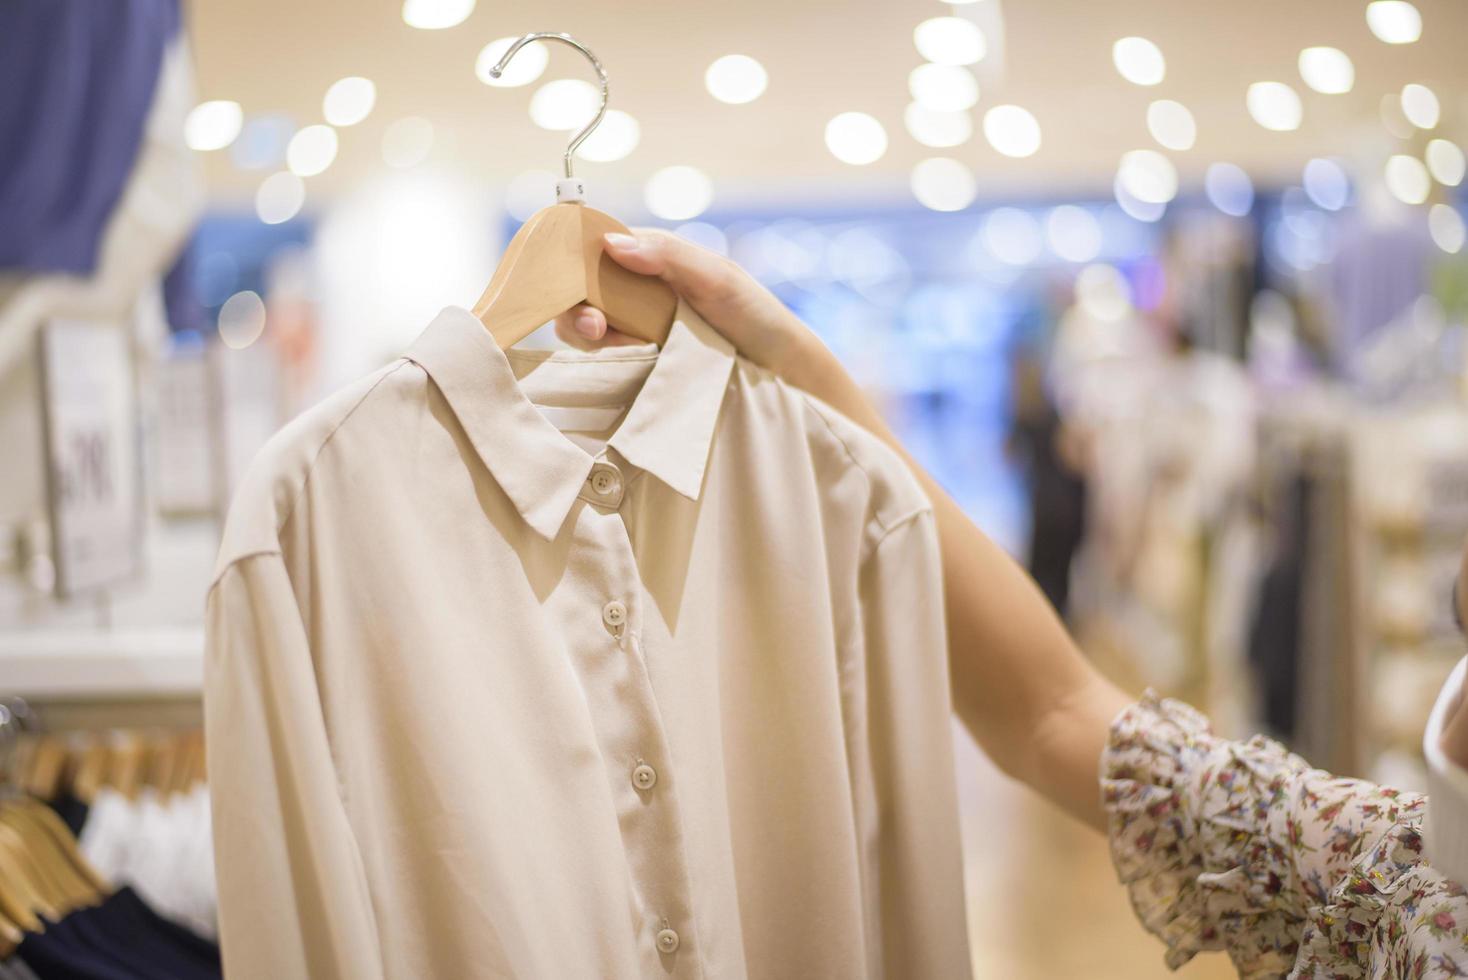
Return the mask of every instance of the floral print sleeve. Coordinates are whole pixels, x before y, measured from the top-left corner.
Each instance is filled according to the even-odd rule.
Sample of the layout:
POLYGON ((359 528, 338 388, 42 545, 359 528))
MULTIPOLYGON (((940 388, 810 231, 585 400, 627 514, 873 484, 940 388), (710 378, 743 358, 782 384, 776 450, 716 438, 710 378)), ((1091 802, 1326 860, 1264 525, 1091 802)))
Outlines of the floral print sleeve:
POLYGON ((1102 783, 1114 863, 1143 925, 1167 944, 1167 965, 1176 968, 1204 950, 1227 950, 1242 978, 1371 978, 1379 980, 1468 977, 1468 893, 1423 862, 1420 827, 1425 797, 1316 770, 1272 740, 1227 741, 1213 735, 1205 718, 1189 706, 1149 694, 1115 719, 1102 762, 1102 783))

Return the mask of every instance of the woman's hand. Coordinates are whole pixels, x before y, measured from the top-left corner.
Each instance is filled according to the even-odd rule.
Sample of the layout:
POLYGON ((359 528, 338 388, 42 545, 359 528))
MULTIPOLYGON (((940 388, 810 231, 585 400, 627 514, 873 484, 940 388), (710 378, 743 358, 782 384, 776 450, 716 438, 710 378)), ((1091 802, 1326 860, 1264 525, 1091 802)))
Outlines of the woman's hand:
MULTIPOLYGON (((605 249, 612 258, 628 270, 662 279, 707 322, 732 342, 743 357, 782 376, 799 360, 801 351, 820 344, 808 328, 766 289, 732 261, 670 233, 653 229, 637 229, 632 235, 606 234, 605 249)), ((557 319, 556 332, 565 343, 585 350, 613 344, 642 343, 608 328, 603 312, 582 303, 557 319)))

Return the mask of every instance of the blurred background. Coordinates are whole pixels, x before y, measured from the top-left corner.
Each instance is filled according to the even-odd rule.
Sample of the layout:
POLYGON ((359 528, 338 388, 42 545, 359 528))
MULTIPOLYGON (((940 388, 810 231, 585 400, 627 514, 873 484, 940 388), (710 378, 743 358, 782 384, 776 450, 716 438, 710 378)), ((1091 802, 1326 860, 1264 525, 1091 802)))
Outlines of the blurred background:
MULTIPOLYGON (((1148 685, 1199 704, 1232 736, 1265 730, 1327 769, 1423 787, 1418 745, 1431 698, 1462 651, 1448 601, 1468 520, 1468 273, 1462 193, 1468 132, 1468 8, 1451 0, 1297 0, 1285 3, 809 0, 616 4, 422 0, 207 3, 53 0, 0 7, 0 696, 4 723, 113 743, 197 720, 203 598, 231 488, 262 441, 318 398, 396 356, 443 305, 473 303, 519 223, 550 202, 567 137, 598 105, 587 62, 563 46, 526 48, 497 82, 486 72, 515 35, 567 31, 596 51, 610 75, 611 110, 576 162, 592 204, 630 223, 664 226, 737 259, 816 329, 882 403, 905 440, 987 531, 1026 564, 1096 660, 1134 691, 1148 685)), ((976 975, 1162 977, 1161 949, 1133 922, 1100 841, 1003 782, 964 737, 960 761, 976 975)), ((1183 976, 1231 976, 1226 963, 1203 959, 1183 976)))

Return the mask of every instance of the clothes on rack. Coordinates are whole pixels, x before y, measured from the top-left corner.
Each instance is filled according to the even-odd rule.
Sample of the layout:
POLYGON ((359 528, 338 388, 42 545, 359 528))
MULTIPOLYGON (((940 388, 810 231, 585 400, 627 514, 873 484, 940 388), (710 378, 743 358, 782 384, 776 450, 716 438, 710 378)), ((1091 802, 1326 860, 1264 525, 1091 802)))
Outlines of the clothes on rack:
POLYGON ((98 906, 77 909, 58 922, 47 925, 44 931, 27 933, 15 955, 43 980, 216 980, 222 976, 218 947, 160 916, 131 889, 125 887, 106 897, 98 906))
POLYGON ((445 309, 402 359, 331 398, 284 429, 258 458, 234 500, 208 605, 206 703, 223 955, 232 976, 391 977, 963 976, 969 973, 938 548, 931 507, 897 456, 858 426, 743 360, 694 312, 681 306, 666 345, 585 352, 503 351, 468 310, 445 309))
POLYGON ((102 5, 84 0, 18 0, 0 7, 0 88, 15 95, 0 108, 0 144, 7 146, 7 165, 0 173, 0 224, 8 231, 0 240, 0 268, 90 276, 96 268, 103 231, 129 180, 143 142, 167 48, 180 30, 179 0, 126 0, 102 5))
POLYGON ((82 852, 102 875, 115 883, 130 885, 160 914, 186 926, 201 937, 213 938, 217 935, 216 892, 208 789, 200 783, 187 793, 161 795, 147 788, 134 800, 109 787, 98 790, 79 841, 82 852))
POLYGON ((6 955, 0 962, 0 979, 29 978, 44 980, 207 980, 223 975, 216 944, 159 915, 144 899, 127 886, 115 891, 84 855, 67 828, 51 808, 9 785, 0 809, 0 944, 6 955))

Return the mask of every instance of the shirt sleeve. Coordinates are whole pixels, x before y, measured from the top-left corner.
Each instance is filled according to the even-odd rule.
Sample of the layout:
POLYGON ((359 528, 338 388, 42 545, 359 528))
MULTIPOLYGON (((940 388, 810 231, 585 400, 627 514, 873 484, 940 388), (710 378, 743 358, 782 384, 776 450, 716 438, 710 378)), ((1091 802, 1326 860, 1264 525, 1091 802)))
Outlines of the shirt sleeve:
POLYGON ((860 689, 865 702, 866 740, 854 769, 870 778, 867 787, 858 774, 858 791, 871 793, 870 805, 857 810, 874 817, 876 824, 858 828, 863 836, 870 972, 871 976, 940 977, 969 976, 961 864, 952 860, 960 838, 954 770, 952 713, 939 547, 931 512, 923 511, 888 530, 863 564, 860 589, 865 677, 860 689))
POLYGON ((1439 872, 1462 885, 1468 886, 1468 771, 1448 757, 1441 747, 1442 733, 1453 710, 1468 710, 1458 706, 1468 662, 1466 658, 1459 662, 1439 695, 1427 725, 1423 748, 1428 767, 1429 794, 1424 828, 1426 855, 1439 872))
POLYGON ((1117 716, 1102 758, 1102 788, 1114 865, 1144 926, 1167 944, 1167 963, 1175 969, 1203 950, 1226 950, 1242 978, 1276 978, 1290 973, 1310 921, 1310 908, 1325 905, 1333 890, 1350 876, 1354 864, 1402 820, 1420 813, 1422 797, 1316 770, 1272 740, 1261 737, 1238 743, 1213 736, 1206 719, 1187 705, 1149 695, 1117 716))
POLYGON ((308 641, 288 575, 279 554, 242 558, 225 570, 210 594, 207 613, 205 720, 219 906, 221 950, 227 977, 310 977, 314 980, 368 980, 383 976, 378 939, 362 862, 339 793, 308 641))

